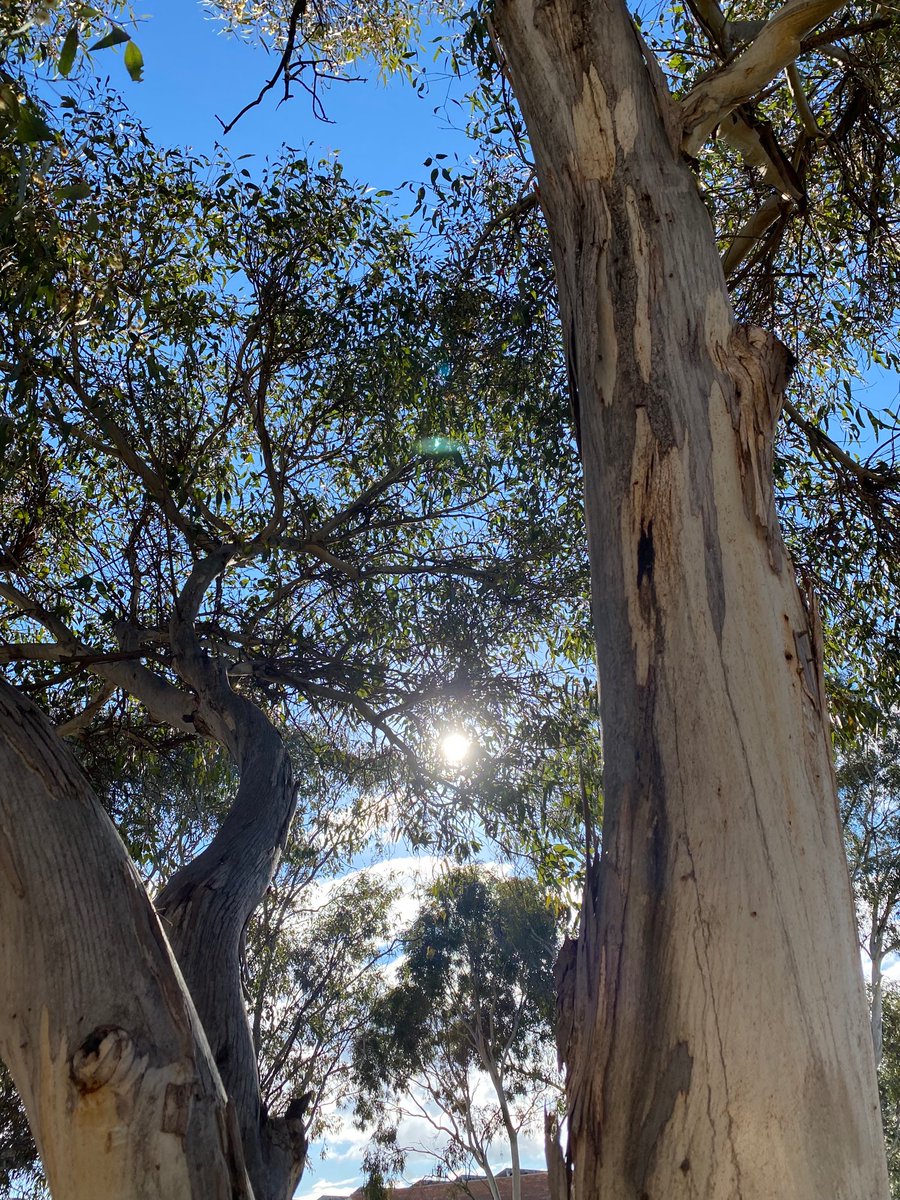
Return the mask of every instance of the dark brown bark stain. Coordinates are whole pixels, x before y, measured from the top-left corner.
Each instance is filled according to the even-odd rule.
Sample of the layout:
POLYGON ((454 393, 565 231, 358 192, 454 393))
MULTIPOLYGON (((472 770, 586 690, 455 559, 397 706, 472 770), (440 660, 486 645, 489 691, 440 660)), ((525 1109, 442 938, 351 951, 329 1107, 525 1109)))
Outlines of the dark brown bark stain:
MULTIPOLYGON (((650 1108, 632 1144, 629 1156, 629 1172, 639 1195, 647 1195, 646 1184, 655 1157, 657 1145, 672 1115, 679 1095, 688 1093, 692 1079, 693 1057, 689 1052, 686 1041, 676 1043, 666 1068, 656 1083, 650 1108)), ((681 1170, 686 1170, 684 1159, 681 1170)))
POLYGON ((642 530, 639 539, 637 550, 637 585, 639 589, 645 578, 651 582, 655 557, 655 551, 653 541, 653 522, 651 518, 642 530))

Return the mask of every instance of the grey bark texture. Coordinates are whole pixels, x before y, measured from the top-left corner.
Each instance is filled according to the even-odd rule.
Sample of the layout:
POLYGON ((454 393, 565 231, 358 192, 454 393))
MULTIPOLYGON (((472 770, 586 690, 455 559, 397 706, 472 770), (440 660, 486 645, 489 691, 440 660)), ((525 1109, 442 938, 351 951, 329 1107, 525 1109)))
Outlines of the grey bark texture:
POLYGON ((0 680, 0 1050, 25 1105, 55 1200, 248 1200, 252 1197, 233 1108, 223 1089, 193 1005, 146 893, 113 827, 65 746, 33 705, 0 680))
POLYGON ((735 322, 707 212, 680 152, 681 121, 620 0, 498 0, 495 18, 512 83, 528 125, 554 257, 570 373, 580 412, 605 751, 605 810, 601 862, 588 879, 580 937, 560 957, 560 1049, 566 1065, 575 1196, 580 1200, 866 1200, 888 1196, 874 1065, 833 778, 814 601, 802 598, 778 528, 772 488, 772 444, 791 362, 773 335, 735 322))

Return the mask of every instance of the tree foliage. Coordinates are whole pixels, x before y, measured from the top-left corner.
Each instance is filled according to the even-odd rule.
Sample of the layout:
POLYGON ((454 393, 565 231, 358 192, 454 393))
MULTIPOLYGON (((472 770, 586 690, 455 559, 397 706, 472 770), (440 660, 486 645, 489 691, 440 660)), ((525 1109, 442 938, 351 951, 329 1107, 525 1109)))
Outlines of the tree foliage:
POLYGON ((533 1122, 542 1105, 555 1106, 552 1058, 554 989, 552 968, 558 944, 557 924, 537 884, 526 878, 494 877, 474 866, 446 874, 431 888, 418 915, 401 939, 403 956, 392 987, 375 1003, 366 1027, 354 1044, 354 1067, 359 1089, 356 1112, 362 1122, 379 1121, 381 1148, 395 1147, 397 1120, 412 1103, 424 1115, 432 1105, 440 1115, 426 1118, 451 1139, 445 1169, 456 1169, 472 1158, 491 1180, 490 1143, 497 1137, 506 1138, 518 1170, 517 1137, 519 1130, 533 1122))

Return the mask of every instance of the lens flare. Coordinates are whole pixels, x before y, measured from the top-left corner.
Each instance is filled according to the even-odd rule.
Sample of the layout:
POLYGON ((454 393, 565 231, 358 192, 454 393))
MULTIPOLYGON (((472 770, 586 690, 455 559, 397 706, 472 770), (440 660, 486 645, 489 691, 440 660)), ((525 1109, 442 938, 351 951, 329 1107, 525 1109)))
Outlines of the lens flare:
POLYGON ((442 738, 440 744, 441 753, 446 762, 452 765, 461 765, 468 756, 471 746, 471 741, 462 731, 454 730, 446 733, 442 738))

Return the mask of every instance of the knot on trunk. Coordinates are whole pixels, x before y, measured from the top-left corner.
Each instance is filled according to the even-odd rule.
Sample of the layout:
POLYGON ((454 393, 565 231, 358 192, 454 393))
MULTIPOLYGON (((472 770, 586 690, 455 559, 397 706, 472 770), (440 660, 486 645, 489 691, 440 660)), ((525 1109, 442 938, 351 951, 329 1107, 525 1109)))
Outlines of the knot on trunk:
POLYGON ((105 1025, 94 1029, 72 1056, 70 1067, 72 1080, 82 1094, 90 1094, 106 1086, 120 1092, 129 1089, 136 1078, 143 1073, 145 1061, 139 1057, 132 1036, 120 1027, 105 1025))

